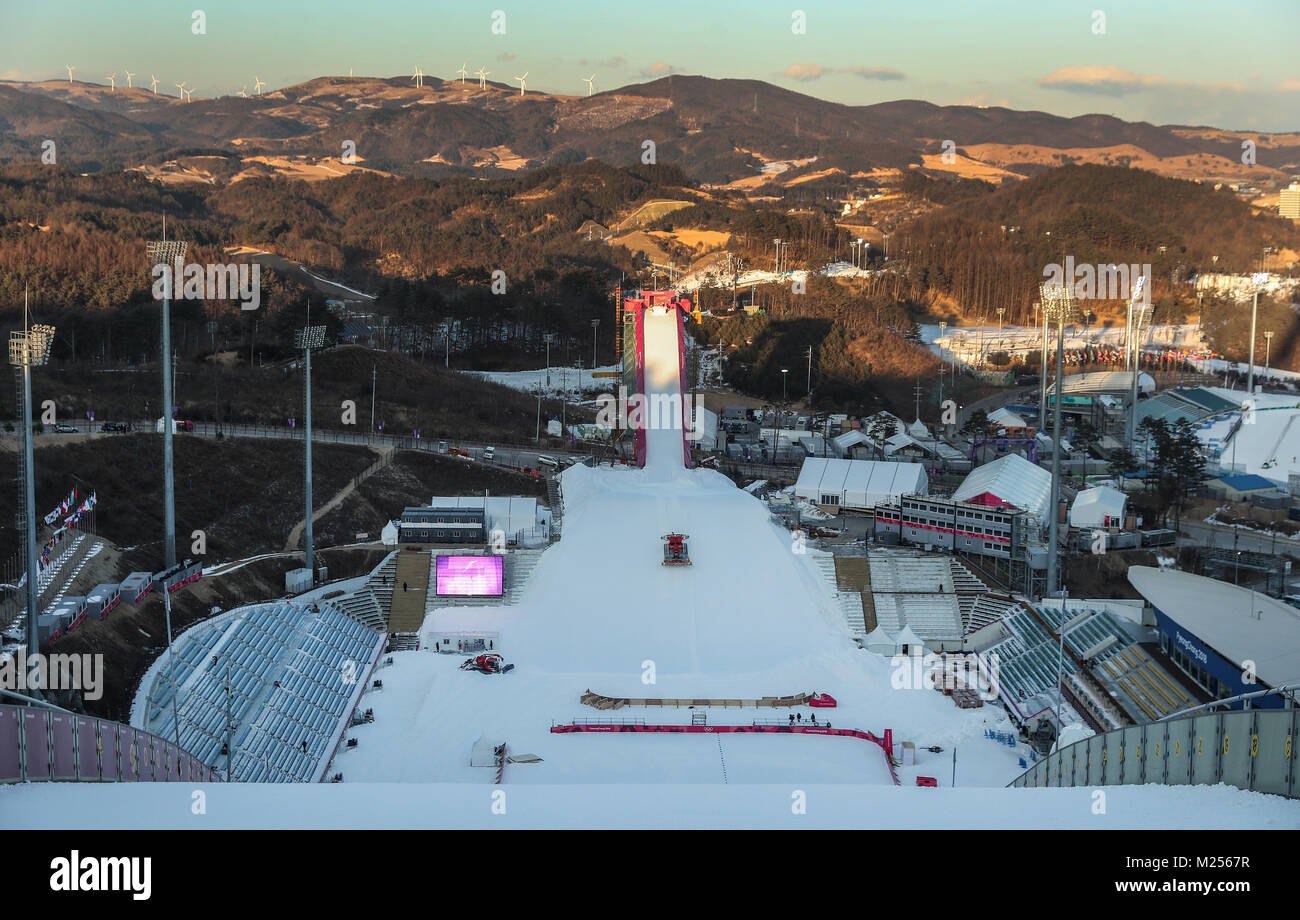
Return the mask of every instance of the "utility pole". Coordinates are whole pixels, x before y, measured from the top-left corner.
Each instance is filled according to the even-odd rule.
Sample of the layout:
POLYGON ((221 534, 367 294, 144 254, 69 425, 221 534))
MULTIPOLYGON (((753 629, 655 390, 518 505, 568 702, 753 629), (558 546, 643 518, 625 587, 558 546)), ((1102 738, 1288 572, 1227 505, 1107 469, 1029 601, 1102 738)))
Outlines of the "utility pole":
POLYGON ((540 443, 540 422, 542 395, 542 386, 540 378, 538 382, 537 393, 538 400, 537 405, 537 423, 535 437, 535 442, 540 443))
POLYGON ((373 436, 375 429, 375 397, 377 386, 377 365, 372 363, 372 401, 370 423, 370 430, 368 439, 373 436))
POLYGON ((807 350, 807 369, 806 392, 806 397, 810 397, 811 391, 811 374, 812 346, 809 346, 807 350))
POLYGON ((593 331, 593 358, 591 366, 593 370, 597 367, 597 329, 600 323, 600 318, 594 318, 591 320, 591 324, 593 331))

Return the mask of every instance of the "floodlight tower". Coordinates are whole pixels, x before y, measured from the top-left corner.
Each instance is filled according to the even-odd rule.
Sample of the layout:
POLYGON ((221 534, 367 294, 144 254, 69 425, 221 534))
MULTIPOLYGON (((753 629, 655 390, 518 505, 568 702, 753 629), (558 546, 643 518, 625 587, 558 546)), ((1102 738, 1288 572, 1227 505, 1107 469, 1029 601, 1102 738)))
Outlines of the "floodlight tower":
MULTIPOLYGON (((55 328, 48 325, 37 325, 10 332, 9 361, 20 379, 22 438, 19 475, 22 486, 21 512, 16 522, 23 535, 26 570, 26 588, 28 651, 31 661, 38 661, 39 639, 37 623, 39 599, 35 519, 33 427, 31 407, 31 367, 47 364, 55 328)), ((33 686, 32 695, 39 695, 39 690, 33 686)))
POLYGON ((312 413, 311 390, 311 354, 313 349, 321 348, 324 344, 325 326, 307 326, 297 331, 294 346, 304 352, 305 372, 304 385, 305 435, 305 471, 304 482, 305 504, 305 567, 312 571, 313 585, 315 581, 313 525, 312 464, 312 413))
POLYGON ((1153 311, 1149 298, 1145 296, 1147 280, 1146 276, 1139 276, 1135 284, 1133 294, 1128 305, 1129 353, 1126 363, 1131 367, 1130 396, 1127 423, 1127 441, 1129 451, 1135 451, 1136 423, 1136 407, 1138 398, 1140 367, 1141 331, 1143 324, 1149 321, 1153 311))
POLYGON ((1060 492, 1061 430, 1061 407, 1063 400, 1064 332, 1065 325, 1076 320, 1077 308, 1069 287, 1058 285, 1040 285, 1040 301, 1046 324, 1053 321, 1057 326, 1057 356, 1053 421, 1053 445, 1051 495, 1049 511, 1049 547, 1047 581, 1045 596, 1056 591, 1059 574, 1059 544, 1058 540, 1060 492))
POLYGON ((176 565, 173 438, 173 396, 171 362, 170 301, 174 286, 181 282, 179 266, 187 250, 187 243, 183 241, 164 241, 149 241, 146 246, 150 267, 156 271, 159 266, 165 266, 168 273, 164 284, 161 312, 161 362, 163 418, 164 472, 164 568, 169 569, 176 565))

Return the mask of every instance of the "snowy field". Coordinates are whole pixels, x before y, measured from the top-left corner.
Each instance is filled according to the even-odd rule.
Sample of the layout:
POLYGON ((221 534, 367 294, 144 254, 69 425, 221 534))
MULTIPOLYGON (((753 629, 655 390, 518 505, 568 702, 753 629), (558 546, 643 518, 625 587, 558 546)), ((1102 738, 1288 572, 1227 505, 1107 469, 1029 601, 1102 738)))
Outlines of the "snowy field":
MULTIPOLYGON (((838 698, 841 707, 823 712, 836 727, 861 729, 926 746, 968 745, 970 775, 999 786, 1019 774, 1018 754, 983 738, 984 727, 1010 728, 1000 709, 960 710, 935 690, 892 690, 889 662, 856 646, 834 601, 833 588, 807 555, 795 552, 789 533, 772 523, 764 504, 715 471, 683 469, 680 421, 648 431, 648 464, 643 470, 574 467, 564 473, 565 523, 563 540, 546 550, 517 606, 444 608, 425 621, 425 632, 471 629, 499 631, 501 653, 517 668, 507 675, 487 676, 457 670, 460 658, 425 651, 397 653, 394 666, 379 672, 385 687, 364 698, 377 720, 352 731, 360 744, 335 760, 346 782, 490 782, 492 771, 468 766, 471 746, 481 736, 514 752, 538 754, 543 763, 508 767, 513 782, 723 782, 716 741, 688 736, 550 734, 551 723, 607 717, 688 724, 690 710, 659 709, 598 712, 578 702, 586 689, 610 696, 685 698, 750 698, 822 690, 838 698), (672 530, 688 534, 692 567, 663 567, 661 537, 672 530)), ((890 783, 880 750, 856 739, 785 736, 738 739, 733 735, 722 739, 724 752, 734 748, 742 782, 890 783)), ((647 388, 653 393, 678 392, 676 317, 650 315, 646 319, 647 388)), ((710 723, 748 725, 756 718, 786 717, 782 711, 709 709, 710 723)), ((919 767, 907 767, 903 781, 912 783, 919 767)))
POLYGON ((548 828, 755 829, 1036 829, 1300 829, 1300 802, 1222 787, 1123 786, 1097 789, 933 789, 867 785, 571 785, 529 786, 369 784, 211 785, 122 783, 118 784, 32 784, 0 787, 0 829, 405 829, 544 829, 548 828), (205 792, 205 814, 195 814, 195 791, 205 792), (807 811, 795 814, 797 792, 802 792, 807 811))
MULTIPOLYGON (((497 631, 497 648, 516 669, 505 675, 484 675, 457 669, 463 656, 405 650, 374 674, 384 685, 361 698, 376 720, 349 730, 359 746, 341 751, 331 770, 345 774, 340 784, 206 786, 206 814, 194 815, 191 784, 34 784, 0 788, 0 827, 171 828, 621 827, 742 828, 785 827, 1078 827, 1083 828, 1300 827, 1300 803, 1223 787, 1120 787, 1106 790, 1101 814, 1094 789, 1007 790, 1027 753, 984 738, 985 729, 1014 730, 998 707, 962 710, 935 690, 900 684, 891 661, 859 648, 850 636, 828 579, 757 499, 714 471, 684 469, 679 419, 648 431, 645 469, 572 467, 563 474, 565 536, 544 553, 515 606, 441 608, 422 624, 426 634, 464 629, 497 631), (838 708, 815 711, 821 721, 914 743, 918 762, 897 768, 902 786, 894 786, 880 747, 858 738, 794 734, 551 733, 553 723, 635 720, 680 725, 702 710, 711 725, 750 725, 754 719, 785 719, 786 710, 633 708, 600 712, 579 703, 586 689, 611 697, 752 698, 821 690, 838 698, 838 708), (537 754, 541 763, 505 765, 504 785, 494 786, 495 769, 470 765, 472 748, 479 742, 506 743, 508 754, 537 754), (687 533, 692 567, 662 567, 662 534, 687 533), (920 775, 937 779, 939 789, 916 788, 920 775), (791 809, 799 792, 806 793, 806 815, 791 809)), ((646 317, 647 389, 654 395, 678 390, 676 317, 650 314, 646 317)))
POLYGON ((611 373, 622 370, 618 364, 594 368, 550 367, 549 372, 545 369, 508 372, 469 372, 485 380, 535 395, 540 387, 544 395, 555 396, 565 393, 597 391, 615 393, 621 381, 617 378, 592 376, 597 372, 611 373))

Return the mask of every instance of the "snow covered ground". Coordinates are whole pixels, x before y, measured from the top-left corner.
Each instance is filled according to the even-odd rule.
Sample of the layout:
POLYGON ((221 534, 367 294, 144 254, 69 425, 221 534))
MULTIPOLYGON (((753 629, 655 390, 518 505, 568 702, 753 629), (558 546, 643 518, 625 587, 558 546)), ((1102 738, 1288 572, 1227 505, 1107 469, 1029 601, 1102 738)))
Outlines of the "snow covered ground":
POLYGON ((616 393, 620 381, 616 378, 600 378, 592 376, 596 372, 616 372, 620 370, 618 364, 593 368, 551 367, 548 372, 545 368, 534 370, 507 372, 471 372, 483 379, 535 395, 540 385, 544 395, 557 396, 566 391, 571 393, 593 391, 616 393))
MULTIPOLYGON (((563 474, 565 538, 546 551, 516 606, 443 608, 426 620, 425 631, 490 630, 500 632, 500 650, 517 669, 501 677, 458 671, 459 658, 424 651, 397 653, 394 666, 382 670, 383 690, 364 698, 376 721, 352 731, 360 744, 335 760, 347 782, 489 782, 491 771, 469 766, 470 749, 479 736, 543 758, 542 764, 510 766, 511 782, 721 782, 720 760, 735 764, 744 782, 890 782, 880 750, 855 739, 781 735, 765 738, 725 736, 722 757, 709 736, 666 736, 550 734, 550 724, 578 719, 625 718, 679 724, 690 722, 688 709, 595 711, 578 703, 583 691, 628 697, 752 698, 823 689, 838 698, 841 707, 826 712, 836 727, 893 733, 920 746, 961 744, 972 775, 991 785, 1003 785, 1020 772, 1017 753, 983 738, 984 727, 1010 728, 1000 709, 960 710, 935 690, 892 690, 890 662, 856 646, 835 603, 832 585, 785 531, 771 522, 764 504, 715 471, 683 469, 680 419, 648 431, 648 462, 644 470, 574 467, 563 474), (663 567, 661 537, 672 530, 688 534, 692 567, 663 567)), ((653 394, 676 394, 678 383, 676 321, 670 314, 646 317, 647 389, 653 394)), ((747 725, 756 717, 786 717, 780 710, 710 710, 710 723, 747 725)), ((903 782, 913 782, 919 767, 906 767, 903 782)))
POLYGON ((505 788, 483 784, 321 784, 212 786, 160 783, 81 784, 57 783, 0 786, 0 828, 5 829, 384 829, 429 828, 470 829, 618 828, 697 829, 931 828, 936 829, 1187 829, 1300 828, 1300 802, 1222 787, 1121 786, 1098 789, 935 789, 866 785, 821 785, 621 784, 512 786, 514 773, 526 769, 510 767, 505 788), (206 792, 205 812, 195 815, 195 790, 206 792), (795 813, 796 793, 803 793, 806 813, 795 813))
MULTIPOLYGON (((345 776, 341 784, 207 787, 207 814, 194 816, 191 784, 27 785, 0 789, 0 827, 736 827, 1300 827, 1300 803, 1219 787, 1120 787, 1107 790, 1102 814, 1093 789, 1007 790, 1025 753, 984 738, 985 729, 1013 730, 1004 712, 993 706, 963 711, 935 690, 909 687, 908 673, 854 643, 837 605, 833 586, 790 534, 772 523, 766 505, 712 470, 683 468, 680 418, 648 431, 648 462, 644 469, 574 467, 564 472, 565 536, 545 552, 514 606, 441 608, 423 624, 423 633, 471 629, 498 632, 498 649, 516 670, 492 676, 458 670, 461 657, 422 650, 392 653, 394 663, 374 673, 384 684, 361 698, 376 720, 348 731, 359 745, 338 755, 331 770, 345 776), (818 690, 835 695, 840 706, 816 713, 837 728, 858 728, 916 744, 917 763, 899 767, 902 788, 893 786, 881 749, 857 738, 788 734, 551 733, 554 722, 618 720, 687 724, 691 709, 593 710, 578 701, 588 688, 607 697, 750 698, 818 690), (470 766, 471 749, 480 739, 543 758, 535 764, 506 764, 504 786, 494 786, 494 769, 470 766), (691 567, 663 567, 661 535, 674 530, 688 534, 691 567), (940 789, 916 788, 917 776, 934 777, 940 789), (806 814, 797 813, 797 791, 806 794, 806 814)), ((676 317, 651 315, 646 318, 647 390, 660 397, 678 392, 676 317)), ((746 725, 756 718, 785 718, 785 710, 702 709, 712 725, 746 725)))

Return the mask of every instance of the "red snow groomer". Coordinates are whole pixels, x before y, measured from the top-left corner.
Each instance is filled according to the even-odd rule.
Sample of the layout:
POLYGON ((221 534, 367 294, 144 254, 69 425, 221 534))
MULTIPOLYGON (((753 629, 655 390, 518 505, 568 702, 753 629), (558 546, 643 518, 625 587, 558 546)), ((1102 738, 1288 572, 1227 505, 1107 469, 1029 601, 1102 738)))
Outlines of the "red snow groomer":
POLYGON ((670 566, 688 566, 692 564, 688 552, 685 534, 671 533, 662 537, 664 541, 664 552, 663 565, 670 566))
POLYGON ((486 674, 503 674, 513 669, 514 665, 504 663, 501 655, 488 653, 479 655, 465 660, 460 667, 461 670, 471 670, 486 674))

